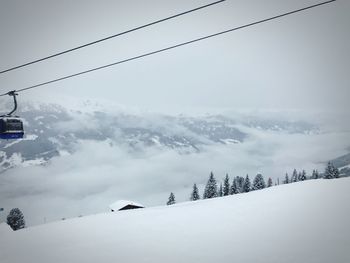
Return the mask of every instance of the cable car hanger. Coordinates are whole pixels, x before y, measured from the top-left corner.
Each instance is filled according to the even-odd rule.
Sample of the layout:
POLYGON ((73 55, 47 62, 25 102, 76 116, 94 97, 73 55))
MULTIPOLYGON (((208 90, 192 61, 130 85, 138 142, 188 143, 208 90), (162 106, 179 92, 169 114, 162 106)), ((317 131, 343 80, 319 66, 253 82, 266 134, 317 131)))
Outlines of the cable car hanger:
POLYGON ((13 97, 14 101, 14 109, 9 113, 5 115, 0 116, 1 117, 3 117, 8 116, 8 117, 12 116, 12 115, 17 109, 17 103, 16 96, 19 94, 14 90, 12 91, 10 91, 7 93, 8 95, 13 97))

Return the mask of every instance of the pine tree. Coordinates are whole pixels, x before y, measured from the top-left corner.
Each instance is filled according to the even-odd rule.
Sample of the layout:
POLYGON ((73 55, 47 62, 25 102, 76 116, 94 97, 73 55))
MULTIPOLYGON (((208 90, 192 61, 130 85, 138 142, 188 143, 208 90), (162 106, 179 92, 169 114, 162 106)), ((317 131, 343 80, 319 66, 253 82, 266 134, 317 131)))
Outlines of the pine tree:
POLYGON ((302 181, 308 180, 307 179, 305 170, 301 170, 303 171, 301 172, 299 180, 302 181))
POLYGON ((325 167, 324 178, 327 179, 339 178, 339 170, 332 164, 334 163, 328 162, 326 169, 325 167))
POLYGON ((331 179, 335 178, 333 176, 333 166, 331 162, 328 162, 326 169, 325 167, 324 178, 327 179, 331 179))
POLYGON ((267 183, 267 187, 269 187, 273 186, 273 182, 270 176, 267 183))
POLYGON ((13 208, 10 212, 8 216, 7 217, 7 224, 15 231, 20 229, 25 228, 25 222, 23 214, 20 209, 16 208, 13 208))
POLYGON ((312 179, 319 179, 319 174, 318 170, 316 170, 314 169, 312 173, 312 179))
POLYGON ((257 174, 254 179, 253 181, 252 190, 257 190, 264 189, 266 186, 266 184, 262 175, 261 174, 257 174))
POLYGON ((205 189, 203 197, 204 199, 213 198, 217 197, 217 183, 215 178, 213 172, 211 172, 207 183, 205 189))
POLYGON ((238 182, 237 178, 240 178, 238 177, 235 177, 233 180, 232 184, 230 188, 230 195, 236 194, 240 193, 239 189, 238 182))
POLYGON ((244 177, 237 176, 236 179, 237 177, 237 183, 238 191, 239 193, 243 193, 244 191, 244 181, 245 181, 244 177))
POLYGON ((296 169, 294 169, 293 172, 291 179, 292 184, 293 183, 298 181, 298 175, 296 169))
POLYGON ((218 196, 221 197, 223 196, 223 187, 221 182, 220 185, 218 192, 218 196))
POLYGON ((340 173, 338 168, 335 168, 333 165, 334 169, 334 178, 339 178, 340 177, 340 173))
POLYGON ((284 184, 288 184, 289 182, 289 177, 287 172, 285 176, 284 184))
POLYGON ((300 172, 298 172, 297 180, 300 181, 301 179, 301 177, 302 173, 300 172))
POLYGON ((226 196, 230 194, 230 188, 229 177, 227 173, 226 176, 224 180, 223 193, 224 196, 226 196))
POLYGON ((172 205, 176 203, 175 196, 171 191, 167 204, 168 205, 172 205))
POLYGON ((200 198, 199 192, 197 187, 195 183, 193 186, 193 190, 191 194, 190 200, 193 201, 199 200, 200 198))
POLYGON ((250 180, 248 174, 247 174, 245 179, 244 181, 243 188, 243 192, 250 192, 251 188, 251 185, 250 180))

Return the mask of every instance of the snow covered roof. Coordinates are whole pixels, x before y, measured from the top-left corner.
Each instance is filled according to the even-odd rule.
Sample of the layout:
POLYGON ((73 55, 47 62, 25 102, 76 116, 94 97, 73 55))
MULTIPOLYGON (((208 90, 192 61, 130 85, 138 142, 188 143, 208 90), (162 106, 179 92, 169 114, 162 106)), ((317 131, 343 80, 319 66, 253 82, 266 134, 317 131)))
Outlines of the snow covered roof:
POLYGON ((145 207, 143 205, 132 201, 126 200, 119 200, 109 205, 110 209, 116 211, 117 211, 129 205, 137 207, 143 207, 141 208, 145 207))

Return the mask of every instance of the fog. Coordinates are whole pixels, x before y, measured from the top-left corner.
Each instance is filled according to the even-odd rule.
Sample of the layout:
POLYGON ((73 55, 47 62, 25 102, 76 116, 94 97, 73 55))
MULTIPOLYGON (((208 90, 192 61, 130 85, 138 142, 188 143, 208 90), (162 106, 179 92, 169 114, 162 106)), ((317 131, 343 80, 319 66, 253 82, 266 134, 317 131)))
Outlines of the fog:
MULTIPOLYGON (((350 129, 336 126, 330 130, 328 120, 318 133, 310 134, 295 134, 279 131, 266 131, 253 128, 239 127, 250 136, 242 143, 230 145, 214 144, 203 146, 199 152, 182 153, 175 149, 159 146, 152 147, 140 145, 136 149, 129 146, 125 143, 108 140, 102 142, 87 140, 78 141, 75 146, 74 153, 53 158, 45 166, 33 166, 11 169, 2 174, 0 197, 5 210, 18 206, 24 212, 28 225, 37 224, 72 217, 108 211, 108 204, 120 199, 127 199, 139 202, 146 206, 165 205, 170 192, 174 192, 178 202, 188 201, 193 184, 197 182, 202 196, 205 184, 211 171, 220 183, 227 172, 231 179, 235 176, 244 176, 248 173, 251 179, 258 173, 262 173, 265 178, 271 177, 276 183, 278 179, 282 182, 287 171, 290 175, 294 167, 298 170, 305 169, 309 176, 314 168, 322 172, 326 162, 348 152, 350 137, 350 129)), ((165 125, 161 117, 145 115, 145 123, 151 118, 153 123, 158 123, 160 127, 165 125)), ((65 123, 57 123, 59 128, 65 123)))

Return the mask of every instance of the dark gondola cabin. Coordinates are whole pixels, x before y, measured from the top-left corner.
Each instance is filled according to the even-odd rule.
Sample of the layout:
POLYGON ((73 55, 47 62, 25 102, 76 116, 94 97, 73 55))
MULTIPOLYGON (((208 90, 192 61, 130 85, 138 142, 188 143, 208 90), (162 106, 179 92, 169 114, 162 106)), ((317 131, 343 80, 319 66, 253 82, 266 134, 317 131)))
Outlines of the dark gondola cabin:
POLYGON ((10 116, 12 117, 0 117, 0 139, 19 139, 23 138, 24 132, 23 127, 23 123, 20 118, 10 116))

